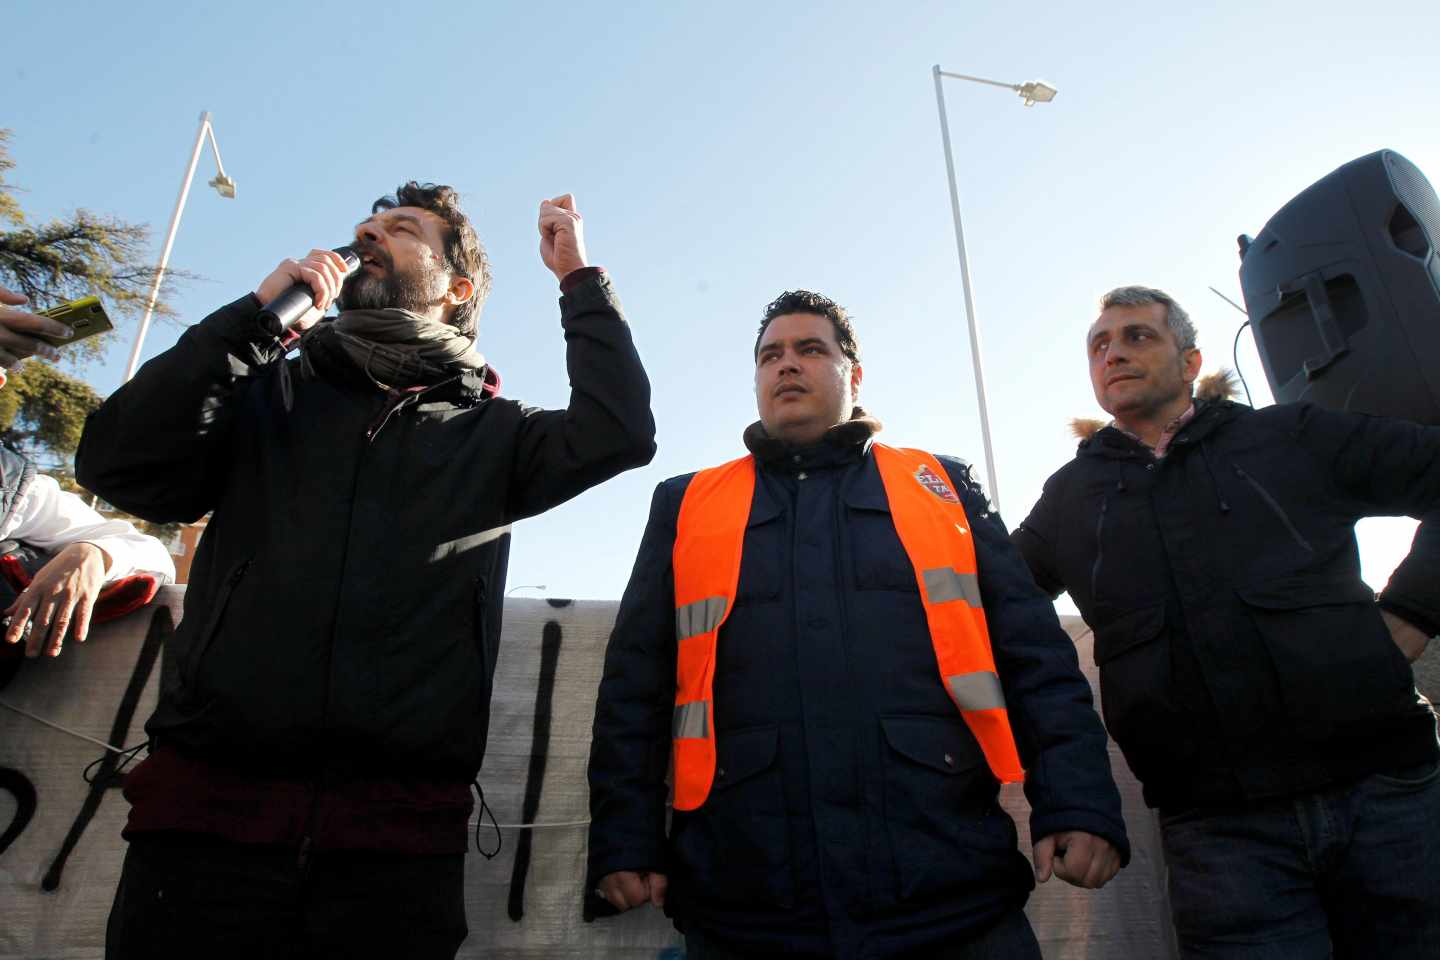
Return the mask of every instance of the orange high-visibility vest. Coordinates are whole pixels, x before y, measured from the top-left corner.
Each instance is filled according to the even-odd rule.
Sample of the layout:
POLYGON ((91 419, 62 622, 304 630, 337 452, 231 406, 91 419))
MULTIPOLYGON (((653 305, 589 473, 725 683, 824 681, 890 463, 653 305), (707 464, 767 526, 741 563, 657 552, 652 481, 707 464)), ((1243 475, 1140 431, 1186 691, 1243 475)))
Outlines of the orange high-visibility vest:
MULTIPOLYGON (((927 452, 875 444, 873 448, 898 536, 914 568, 942 683, 978 742, 996 779, 1016 783, 1024 777, 996 670, 979 589, 975 554, 968 518, 939 461, 927 452)), ((755 484, 754 457, 748 456, 694 475, 679 510, 673 560, 676 611, 677 687, 672 726, 675 810, 689 811, 701 808, 712 787, 716 766, 713 684, 719 631, 734 606, 743 546, 755 484)))

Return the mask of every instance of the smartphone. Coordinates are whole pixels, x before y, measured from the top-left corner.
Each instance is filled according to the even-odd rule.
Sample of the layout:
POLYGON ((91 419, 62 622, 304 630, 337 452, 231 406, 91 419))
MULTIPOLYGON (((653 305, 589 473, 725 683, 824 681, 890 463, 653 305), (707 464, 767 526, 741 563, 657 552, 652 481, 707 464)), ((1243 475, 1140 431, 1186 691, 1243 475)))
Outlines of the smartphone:
POLYGON ((113 330, 113 324, 107 315, 99 298, 92 295, 41 311, 36 311, 38 315, 45 316, 63 323, 72 328, 73 336, 66 338, 36 333, 37 338, 57 347, 62 347, 86 338, 113 330))

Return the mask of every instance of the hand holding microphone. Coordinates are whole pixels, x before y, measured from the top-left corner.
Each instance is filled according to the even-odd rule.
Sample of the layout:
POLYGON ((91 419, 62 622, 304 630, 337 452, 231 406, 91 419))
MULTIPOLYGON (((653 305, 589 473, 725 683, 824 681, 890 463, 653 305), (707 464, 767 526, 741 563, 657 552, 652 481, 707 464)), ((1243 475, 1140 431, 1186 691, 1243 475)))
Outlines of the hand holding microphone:
POLYGON ((345 246, 332 250, 314 249, 302 260, 283 260, 255 291, 256 298, 264 305, 259 315, 260 322, 270 333, 279 336, 290 330, 302 332, 315 324, 338 296, 345 279, 360 267, 360 257, 350 246, 345 246))

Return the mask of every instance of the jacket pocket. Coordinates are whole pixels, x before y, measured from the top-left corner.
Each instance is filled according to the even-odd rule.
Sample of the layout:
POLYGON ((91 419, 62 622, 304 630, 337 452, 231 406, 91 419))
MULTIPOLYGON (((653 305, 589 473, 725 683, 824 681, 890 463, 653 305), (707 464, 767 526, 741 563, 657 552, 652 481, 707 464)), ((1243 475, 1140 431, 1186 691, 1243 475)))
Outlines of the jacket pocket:
POLYGON ((1008 861, 1017 857, 1015 826, 997 804, 998 784, 990 772, 978 743, 958 714, 952 717, 892 716, 880 718, 884 742, 884 818, 895 863, 898 899, 910 901, 931 900, 989 877, 993 880, 1005 874, 1008 861))
POLYGON ((843 533, 851 556, 855 589, 860 590, 880 590, 919 594, 914 564, 907 554, 896 530, 889 503, 885 498, 883 488, 877 491, 858 485, 846 493, 843 533))
POLYGON ((243 560, 233 567, 223 582, 214 602, 208 619, 181 664, 182 689, 193 696, 196 692, 199 674, 203 661, 218 635, 233 592, 243 579, 254 557, 243 560))
POLYGON ((1177 742, 1191 739, 1188 734, 1182 735, 1184 720, 1179 714, 1173 698, 1169 641, 1164 604, 1135 610, 1094 628, 1094 659, 1099 671, 1102 713, 1108 730, 1142 780, 1177 742))
POLYGON ((1353 740, 1414 708, 1416 697, 1411 667, 1390 636, 1370 588, 1352 578, 1325 580, 1290 577, 1239 587, 1236 591, 1275 668, 1282 705, 1298 737, 1319 743, 1340 735, 1353 740))
POLYGON ((789 828, 778 756, 778 727, 773 725, 717 733, 717 764, 711 792, 701 809, 692 814, 676 814, 673 844, 698 899, 731 907, 763 907, 790 909, 794 904, 794 882, 792 874, 789 828))

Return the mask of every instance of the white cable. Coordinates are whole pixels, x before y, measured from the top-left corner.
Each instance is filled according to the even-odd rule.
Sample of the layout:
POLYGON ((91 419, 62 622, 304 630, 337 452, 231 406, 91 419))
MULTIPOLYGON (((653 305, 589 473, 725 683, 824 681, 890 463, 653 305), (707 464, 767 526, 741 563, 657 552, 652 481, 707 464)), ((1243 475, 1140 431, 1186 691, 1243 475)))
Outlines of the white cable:
POLYGON ((527 824, 499 824, 483 825, 477 820, 468 822, 467 826, 471 827, 482 826, 482 829, 497 829, 512 830, 558 828, 569 828, 589 825, 592 821, 588 818, 582 820, 559 822, 539 822, 527 824))
POLYGON ((128 752, 124 749, 116 747, 106 742, 63 726, 15 706, 1 699, 0 706, 61 732, 101 747, 116 754, 123 754, 128 752))
MULTIPOLYGON (((127 751, 90 736, 65 727, 0 699, 0 706, 58 731, 88 742, 117 754, 123 754, 127 751)), ((491 824, 492 829, 513 830, 559 828, 570 828, 586 826, 591 823, 590 817, 581 820, 558 822, 540 822, 525 824, 491 824)), ((478 820, 466 823, 468 827, 473 828, 480 824, 478 820)))

